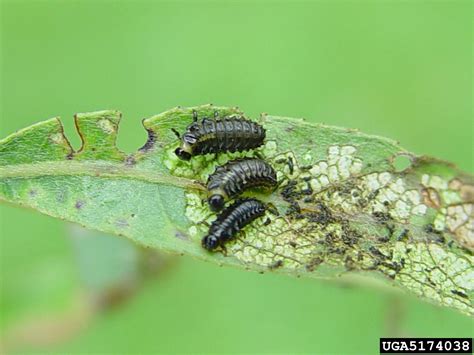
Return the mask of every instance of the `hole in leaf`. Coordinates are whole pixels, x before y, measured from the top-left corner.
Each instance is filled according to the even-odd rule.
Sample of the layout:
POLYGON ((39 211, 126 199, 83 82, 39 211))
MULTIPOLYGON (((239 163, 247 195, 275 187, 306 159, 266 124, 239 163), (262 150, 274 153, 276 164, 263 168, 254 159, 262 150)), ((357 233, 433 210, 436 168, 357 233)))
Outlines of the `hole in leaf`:
POLYGON ((410 168, 412 164, 409 156, 405 155, 401 154, 403 155, 398 155, 393 159, 392 164, 396 172, 400 172, 404 171, 409 168, 410 168))

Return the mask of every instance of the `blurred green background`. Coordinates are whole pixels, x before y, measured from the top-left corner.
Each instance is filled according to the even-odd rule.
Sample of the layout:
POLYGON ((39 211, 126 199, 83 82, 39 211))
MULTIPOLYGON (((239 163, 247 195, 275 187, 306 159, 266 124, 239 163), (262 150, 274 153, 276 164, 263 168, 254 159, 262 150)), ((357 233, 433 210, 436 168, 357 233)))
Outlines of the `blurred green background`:
MULTIPOLYGON (((233 1, 229 3, 210 1, 1 1, 1 137, 43 119, 61 115, 67 133, 76 148, 80 145, 71 120, 74 113, 113 108, 124 112, 118 144, 125 152, 139 148, 147 138, 139 120, 178 105, 189 106, 207 103, 238 106, 251 116, 264 112, 355 128, 399 140, 403 146, 415 152, 450 160, 468 172, 473 172, 472 59, 472 3, 468 1, 338 1, 301 2, 291 1, 233 1)), ((473 323, 469 318, 419 301, 409 296, 397 297, 375 289, 348 287, 309 280, 223 268, 179 256, 156 274, 139 283, 133 296, 101 313, 90 304, 91 283, 86 280, 99 269, 92 267, 87 271, 64 222, 3 204, 0 208, 1 226, 1 269, 0 330, 12 338, 2 346, 7 350, 47 351, 65 353, 226 352, 295 352, 378 353, 379 336, 450 337, 472 336, 473 323)), ((114 248, 93 253, 97 260, 114 248)))

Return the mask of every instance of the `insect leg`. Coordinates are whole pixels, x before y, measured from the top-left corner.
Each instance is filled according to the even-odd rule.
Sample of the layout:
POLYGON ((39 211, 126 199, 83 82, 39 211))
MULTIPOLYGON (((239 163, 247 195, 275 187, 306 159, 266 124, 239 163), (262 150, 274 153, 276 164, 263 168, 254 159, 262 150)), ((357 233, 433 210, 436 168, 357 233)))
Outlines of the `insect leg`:
POLYGON ((278 211, 278 210, 274 204, 270 203, 268 203, 267 206, 267 211, 276 216, 280 216, 279 212, 278 211))
POLYGON ((171 129, 172 131, 177 137, 179 140, 181 138, 180 134, 176 129, 172 128, 171 129))
POLYGON ((220 246, 222 254, 225 256, 227 256, 227 248, 224 246, 226 245, 222 245, 220 246))
POLYGON ((197 122, 198 118, 198 114, 196 110, 193 110, 193 122, 197 122))
POLYGON ((279 188, 282 183, 286 181, 290 181, 290 179, 285 176, 284 175, 280 181, 277 181, 276 189, 277 188, 279 188))
POLYGON ((255 151, 255 156, 260 159, 263 160, 266 158, 261 154, 263 153, 259 151, 255 151))

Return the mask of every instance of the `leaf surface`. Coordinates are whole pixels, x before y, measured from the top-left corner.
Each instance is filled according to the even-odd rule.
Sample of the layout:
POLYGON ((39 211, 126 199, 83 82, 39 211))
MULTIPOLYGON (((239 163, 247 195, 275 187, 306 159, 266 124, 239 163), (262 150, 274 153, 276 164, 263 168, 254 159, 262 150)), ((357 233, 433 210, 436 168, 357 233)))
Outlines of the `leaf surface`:
POLYGON ((361 133, 355 130, 310 124, 303 120, 263 115, 258 119, 267 130, 266 145, 254 152, 199 156, 188 162, 178 160, 173 152, 179 143, 170 128, 183 132, 192 119, 192 109, 201 116, 243 114, 239 109, 206 105, 193 108, 176 108, 142 121, 149 137, 144 146, 132 155, 119 150, 115 144, 121 114, 116 111, 104 111, 75 115, 75 122, 82 141, 81 150, 74 152, 64 134, 59 119, 51 119, 26 128, 0 141, 0 196, 2 200, 36 209, 51 216, 78 223, 88 228, 129 238, 143 246, 190 255, 225 265, 238 265, 252 270, 278 272, 325 279, 352 278, 381 281, 416 294, 433 303, 453 308, 467 314, 473 315, 472 299, 474 286, 474 178, 448 163, 410 153, 391 140, 361 133), (206 204, 205 182, 216 166, 234 158, 259 154, 272 164, 278 173, 279 187, 269 195, 254 191, 248 193, 274 205, 278 210, 279 216, 268 214, 245 229, 236 240, 228 245, 228 254, 210 253, 201 248, 200 241, 215 217, 206 204), (399 162, 404 159, 408 167, 400 169, 399 162))

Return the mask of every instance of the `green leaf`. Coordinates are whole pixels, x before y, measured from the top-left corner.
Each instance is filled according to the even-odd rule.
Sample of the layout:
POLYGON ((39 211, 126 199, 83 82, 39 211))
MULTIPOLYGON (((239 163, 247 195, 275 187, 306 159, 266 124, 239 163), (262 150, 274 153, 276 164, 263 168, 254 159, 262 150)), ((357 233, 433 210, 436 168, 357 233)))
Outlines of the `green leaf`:
POLYGON ((266 145, 255 152, 200 156, 187 162, 177 159, 173 152, 179 143, 170 128, 182 131, 191 121, 193 108, 202 117, 218 111, 220 115, 242 114, 238 109, 206 105, 192 108, 176 108, 142 121, 150 138, 139 151, 129 155, 122 152, 115 145, 120 116, 116 110, 75 115, 76 125, 82 140, 82 148, 75 153, 64 135, 59 119, 53 119, 33 125, 0 141, 0 195, 2 200, 36 209, 46 214, 78 223, 86 227, 129 238, 143 246, 190 255, 225 265, 236 265, 261 272, 268 271, 326 279, 376 280, 413 293, 428 301, 473 315, 472 298, 474 294, 474 178, 448 163, 409 153, 392 140, 360 133, 354 130, 307 123, 303 120, 262 115, 260 121, 267 130, 266 145), (228 245, 228 254, 210 253, 201 248, 200 241, 215 216, 207 207, 204 182, 216 166, 236 157, 253 156, 257 153, 273 164, 278 173, 280 187, 271 194, 252 192, 248 193, 276 206, 280 216, 270 214, 246 228, 236 240, 228 245))

